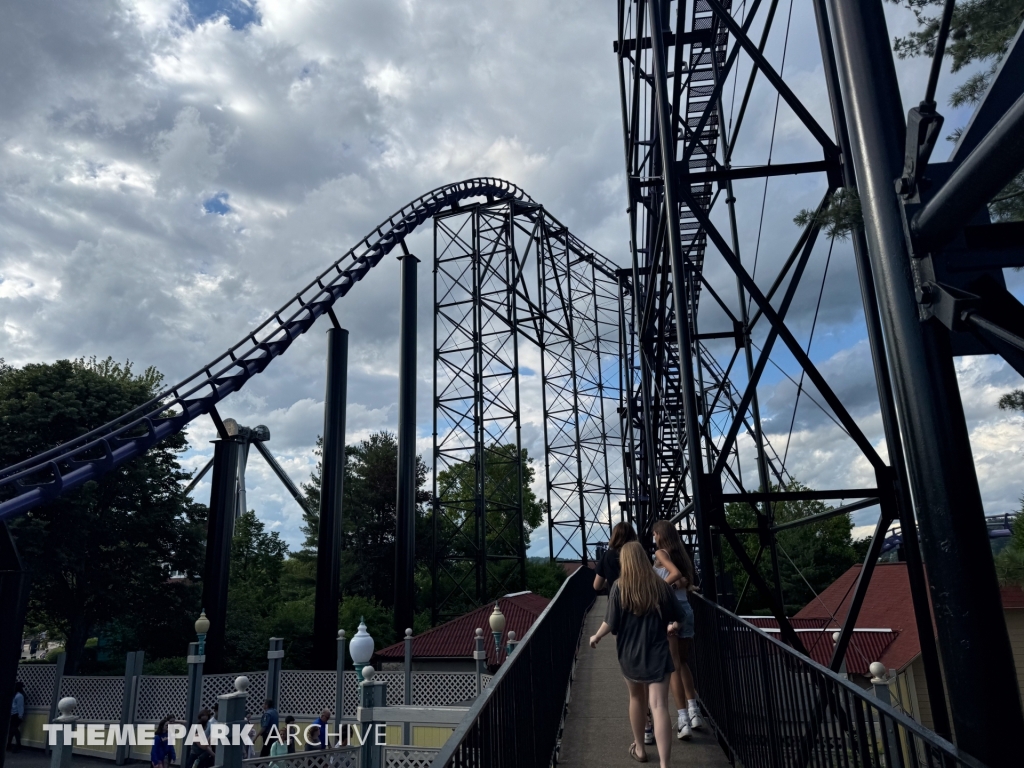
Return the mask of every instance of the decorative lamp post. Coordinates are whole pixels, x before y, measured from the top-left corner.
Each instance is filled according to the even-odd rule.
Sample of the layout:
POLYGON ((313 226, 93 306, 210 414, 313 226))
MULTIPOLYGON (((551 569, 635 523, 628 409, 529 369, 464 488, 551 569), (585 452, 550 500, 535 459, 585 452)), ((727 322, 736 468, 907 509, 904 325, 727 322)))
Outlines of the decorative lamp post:
POLYGON ((501 637, 505 628, 506 620, 500 609, 497 600, 494 605, 494 609, 489 619, 489 623, 494 640, 496 656, 500 658, 501 653, 501 637))
POLYGON ((200 616, 194 624, 198 639, 198 655, 201 656, 205 655, 205 643, 207 634, 210 628, 210 622, 205 613, 205 609, 203 609, 200 616))
POLYGON ((516 634, 513 630, 509 630, 507 637, 506 656, 511 655, 515 648, 517 644, 516 639, 516 634))
POLYGON ((353 661, 358 681, 360 682, 364 681, 363 668, 368 665, 372 657, 374 650, 374 641, 367 631, 366 624, 362 616, 356 634, 349 643, 349 649, 350 655, 353 661))

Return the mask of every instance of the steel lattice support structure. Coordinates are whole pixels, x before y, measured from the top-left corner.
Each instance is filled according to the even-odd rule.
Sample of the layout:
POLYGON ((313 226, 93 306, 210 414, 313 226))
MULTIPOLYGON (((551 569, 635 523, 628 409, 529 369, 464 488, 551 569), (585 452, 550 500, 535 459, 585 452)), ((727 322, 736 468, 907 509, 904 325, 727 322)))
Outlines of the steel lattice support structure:
MULTIPOLYGON (((764 53, 779 3, 759 0, 732 8, 729 0, 621 0, 617 41, 631 235, 634 306, 623 322, 628 502, 642 534, 660 517, 677 522, 695 547, 705 594, 735 607, 753 585, 770 604, 788 643, 802 647, 784 614, 776 533, 812 519, 878 505, 879 519, 831 662, 834 670, 841 664, 886 531, 895 519, 911 532, 907 563, 930 696, 945 702, 938 657, 942 651, 959 746, 995 765, 1009 758, 1007 735, 1018 732, 1022 722, 970 450, 951 355, 997 352, 1024 373, 1024 308, 1006 291, 999 268, 1024 263, 1020 225, 990 224, 984 206, 1024 165, 1024 47, 1016 40, 948 165, 928 162, 942 118, 935 114, 934 85, 941 62, 941 42, 925 100, 904 119, 880 0, 813 0, 833 125, 821 126, 764 53), (802 282, 819 270, 826 244, 819 231, 823 213, 842 186, 864 199, 864 225, 851 233, 889 458, 880 456, 836 390, 819 370, 787 319, 802 282), (763 428, 757 390, 774 355, 784 355, 818 406, 849 437, 874 476, 873 487, 789 490, 790 442, 780 456, 763 428), (754 272, 742 231, 736 185, 773 176, 814 173, 825 194, 777 273, 754 272), (803 128, 816 152, 795 162, 764 164, 734 167, 732 158, 753 131, 744 121, 756 80, 766 85, 803 128), (840 502, 822 515, 781 523, 774 518, 778 504, 803 498, 840 502), (738 596, 722 579, 720 551, 728 545, 748 574, 738 596), (733 529, 723 513, 727 503, 747 504, 757 515, 754 529, 733 529), (738 109, 725 109, 723 94, 731 76, 746 86, 738 109), (939 643, 935 643, 923 564, 928 563, 939 643), (747 556, 741 537, 757 536, 757 556, 747 556), (997 675, 1001 686, 987 702, 981 689, 997 675), (770 579, 759 576, 760 560, 770 560, 770 579)), ((944 704, 933 705, 938 733, 950 735, 944 704)))
POLYGON ((606 541, 613 518, 613 503, 623 498, 618 418, 619 282, 615 270, 536 203, 504 200, 461 208, 435 218, 435 331, 434 526, 433 579, 437 616, 444 617, 523 586, 525 579, 522 437, 521 344, 525 340, 539 362, 540 386, 527 407, 543 419, 545 494, 551 557, 586 562, 596 544, 606 541))

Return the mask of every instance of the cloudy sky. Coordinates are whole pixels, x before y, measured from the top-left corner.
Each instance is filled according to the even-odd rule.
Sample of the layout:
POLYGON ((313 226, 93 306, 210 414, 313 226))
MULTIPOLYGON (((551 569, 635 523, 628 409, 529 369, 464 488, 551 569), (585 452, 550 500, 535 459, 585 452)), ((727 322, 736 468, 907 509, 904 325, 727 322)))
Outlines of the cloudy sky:
MULTIPOLYGON (((623 266, 628 258, 618 80, 611 42, 617 31, 614 0, 488 2, 484 0, 377 0, 359 3, 292 0, 99 0, 89 3, 37 2, 8 4, 0 36, 0 355, 13 365, 94 354, 156 366, 173 382, 216 357, 390 213, 433 186, 477 175, 501 176, 521 186, 591 246, 623 266)), ((803 342, 820 304, 810 353, 841 393, 873 442, 884 449, 849 245, 821 243, 791 316, 803 342)), ((222 416, 271 427, 270 447, 296 482, 309 476, 314 441, 322 427, 324 328, 316 327, 245 389, 220 406, 222 416)), ((351 333, 349 441, 395 426, 397 414, 397 261, 389 256, 335 310, 351 333)), ((1017 508, 1024 422, 995 408, 999 394, 1021 383, 1014 372, 992 358, 968 358, 957 363, 988 514, 1017 508)), ((798 234, 791 218, 799 208, 815 206, 823 191, 822 179, 775 179, 737 184, 742 256, 765 286, 798 234)), ((848 439, 812 401, 814 391, 802 395, 788 452, 791 472, 811 486, 864 485, 871 479, 848 439)), ((810 2, 783 0, 766 53, 824 126, 831 126, 810 2)), ((737 165, 815 158, 813 143, 791 113, 766 88, 757 88, 735 157, 737 165)), ((419 449, 430 460, 431 236, 427 226, 408 241, 421 258, 419 449)), ((299 542, 299 509, 255 456, 249 472, 249 504, 290 543, 299 542)), ((779 354, 760 391, 769 436, 784 451, 793 409, 792 360, 779 354)), ((201 467, 211 454, 212 425, 204 419, 191 427, 187 468, 201 467)), ((898 62, 905 105, 921 99, 927 62, 898 62)), ((912 28, 913 17, 887 3, 891 36, 912 28)), ((966 71, 940 81, 940 101, 968 75, 966 71)), ((729 285, 721 264, 709 257, 711 279, 729 285)), ((964 124, 968 113, 946 109, 948 128, 964 124)), ((547 553, 546 532, 537 531, 532 552, 547 553)), ((855 522, 869 526, 873 512, 864 512, 855 522)), ((210 486, 201 483, 196 496, 207 499, 210 486)))

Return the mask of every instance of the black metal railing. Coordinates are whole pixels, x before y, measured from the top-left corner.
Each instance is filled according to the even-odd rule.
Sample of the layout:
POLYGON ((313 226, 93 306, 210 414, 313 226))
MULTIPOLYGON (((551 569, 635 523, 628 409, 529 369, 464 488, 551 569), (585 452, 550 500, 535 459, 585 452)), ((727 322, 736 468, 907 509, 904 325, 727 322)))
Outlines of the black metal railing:
POLYGON ((931 731, 848 680, 836 674, 712 602, 696 596, 692 601, 695 617, 695 670, 699 697, 721 742, 745 768, 806 768, 813 767, 842 768, 985 768, 981 763, 931 731))
POLYGON ((431 764, 436 768, 482 766, 498 768, 546 768, 551 764, 563 718, 567 693, 571 680, 586 612, 594 602, 593 571, 588 568, 580 568, 562 584, 561 588, 484 690, 431 764))

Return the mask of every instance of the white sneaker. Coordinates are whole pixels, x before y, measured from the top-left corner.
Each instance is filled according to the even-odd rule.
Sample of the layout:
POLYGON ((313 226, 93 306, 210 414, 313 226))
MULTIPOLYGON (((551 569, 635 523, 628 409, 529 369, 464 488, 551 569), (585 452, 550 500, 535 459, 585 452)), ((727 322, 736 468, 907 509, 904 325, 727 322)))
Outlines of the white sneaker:
POLYGON ((688 716, 684 714, 680 714, 678 717, 677 726, 677 738, 680 740, 690 740, 692 737, 691 723, 688 716))
POLYGON ((689 712, 690 725, 693 730, 702 730, 704 727, 704 723, 700 715, 698 710, 693 710, 689 712))
POLYGON ((652 725, 647 725, 645 730, 644 737, 644 745, 650 745, 654 744, 655 740, 652 725))

